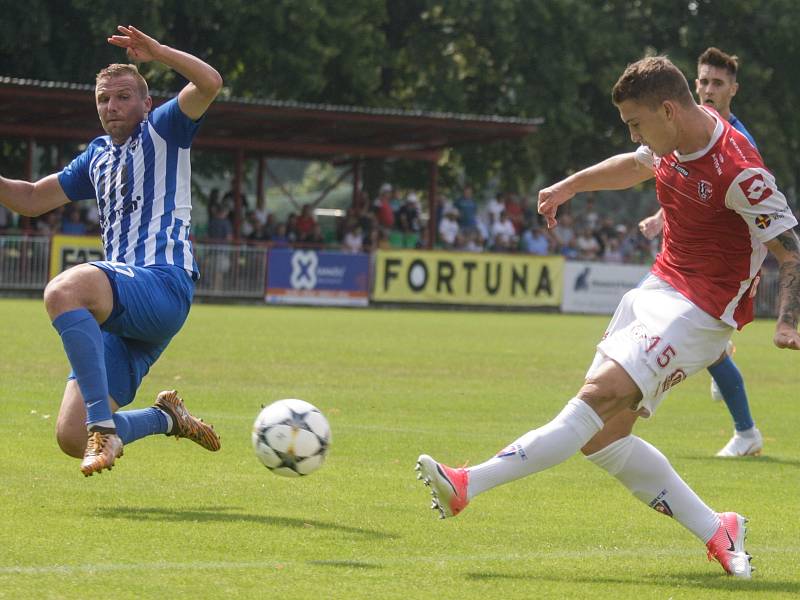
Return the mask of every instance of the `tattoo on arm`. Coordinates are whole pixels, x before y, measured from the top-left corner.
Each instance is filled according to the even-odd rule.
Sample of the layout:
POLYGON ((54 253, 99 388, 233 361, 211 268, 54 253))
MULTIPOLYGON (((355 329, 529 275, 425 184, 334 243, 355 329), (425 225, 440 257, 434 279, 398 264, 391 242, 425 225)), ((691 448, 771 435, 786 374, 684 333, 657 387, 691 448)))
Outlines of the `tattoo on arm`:
POLYGON ((785 250, 794 255, 782 261, 780 265, 779 276, 779 321, 796 329, 798 325, 798 318, 800 314, 800 242, 793 230, 787 230, 779 235, 777 239, 785 250))

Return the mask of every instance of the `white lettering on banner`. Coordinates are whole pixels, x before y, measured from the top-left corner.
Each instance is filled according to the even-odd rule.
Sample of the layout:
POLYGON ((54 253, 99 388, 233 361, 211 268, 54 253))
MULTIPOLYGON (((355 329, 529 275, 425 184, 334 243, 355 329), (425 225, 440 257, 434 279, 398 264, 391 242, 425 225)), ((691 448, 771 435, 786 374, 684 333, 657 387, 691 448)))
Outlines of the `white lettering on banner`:
POLYGON ((640 265, 624 265, 587 262, 566 262, 564 269, 564 291, 561 311, 566 312, 601 314, 613 314, 621 299, 627 291, 636 287, 649 272, 649 267, 640 265))

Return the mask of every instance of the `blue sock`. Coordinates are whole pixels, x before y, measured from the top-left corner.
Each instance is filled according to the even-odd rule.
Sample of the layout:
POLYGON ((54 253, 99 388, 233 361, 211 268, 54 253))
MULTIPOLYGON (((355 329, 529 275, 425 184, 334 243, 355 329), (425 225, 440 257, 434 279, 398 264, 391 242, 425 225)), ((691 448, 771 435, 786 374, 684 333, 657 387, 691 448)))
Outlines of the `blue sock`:
POLYGON ((732 417, 737 431, 744 431, 752 428, 754 423, 750 413, 749 405, 742 375, 731 358, 727 355, 722 362, 707 369, 717 384, 732 417))
POLYGON ((167 420, 164 414, 157 408, 150 407, 150 408, 135 410, 119 411, 112 416, 117 429, 117 434, 125 445, 144 437, 151 435, 167 433, 167 420))
POLYGON ((109 395, 105 359, 103 338, 99 325, 91 313, 85 307, 63 313, 53 320, 53 325, 61 337, 64 348, 83 396, 87 414, 87 425, 113 419, 108 399, 109 395))

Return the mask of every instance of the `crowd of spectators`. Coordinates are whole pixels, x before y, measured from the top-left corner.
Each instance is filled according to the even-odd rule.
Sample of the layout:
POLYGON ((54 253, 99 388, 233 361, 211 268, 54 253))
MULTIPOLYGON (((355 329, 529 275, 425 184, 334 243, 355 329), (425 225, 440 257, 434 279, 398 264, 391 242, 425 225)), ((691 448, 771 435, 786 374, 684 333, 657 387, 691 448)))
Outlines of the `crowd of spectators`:
MULTIPOLYGON (((559 215, 558 225, 550 230, 544 227, 531 198, 508 191, 479 201, 472 187, 467 184, 457 195, 440 192, 436 208, 435 247, 466 252, 518 252, 539 255, 562 255, 569 259, 618 263, 648 263, 657 251, 660 240, 648 241, 639 232, 635 222, 628 222, 597 210, 591 197, 564 207, 579 207, 559 215)), ((400 190, 385 182, 372 200, 362 190, 347 210, 323 231, 311 204, 305 204, 282 221, 262 208, 249 206, 246 197, 242 197, 243 215, 239 223, 239 240, 276 246, 306 246, 335 248, 350 252, 370 252, 379 248, 406 247, 427 247, 429 210, 423 209, 417 192, 400 190)), ((95 203, 87 201, 67 205, 28 222, 26 228, 45 235, 57 233, 95 235, 99 232, 99 217, 95 203)), ((226 244, 236 241, 233 213, 235 209, 232 191, 222 195, 214 188, 205 199, 208 212, 206 226, 196 239, 213 244, 226 244)), ((0 206, 0 232, 13 226, 13 214, 0 206)))

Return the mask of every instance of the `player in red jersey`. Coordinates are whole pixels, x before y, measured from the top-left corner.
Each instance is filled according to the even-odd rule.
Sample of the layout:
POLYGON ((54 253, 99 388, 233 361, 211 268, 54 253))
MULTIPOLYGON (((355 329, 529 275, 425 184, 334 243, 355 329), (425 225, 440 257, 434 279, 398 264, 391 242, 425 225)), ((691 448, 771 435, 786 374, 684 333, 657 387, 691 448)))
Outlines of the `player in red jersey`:
POLYGON ((773 343, 780 348, 800 349, 797 327, 800 310, 800 241, 792 229, 797 223, 757 153, 744 138, 712 110, 696 105, 683 74, 666 57, 650 57, 629 65, 614 87, 612 97, 634 141, 642 146, 635 152, 614 156, 539 191, 539 211, 553 228, 558 207, 579 192, 628 188, 655 177, 658 197, 665 213, 665 244, 647 281, 624 296, 598 348, 583 386, 552 421, 521 436, 491 459, 472 468, 452 469, 423 454, 416 465, 421 479, 430 486, 441 517, 456 516, 478 493, 559 464, 580 450, 595 464, 613 475, 638 498, 656 510, 674 518, 705 543, 710 557, 718 560, 728 574, 744 578, 751 577, 750 555, 744 550, 745 518, 735 513, 718 513, 707 506, 677 473, 661 452, 631 432, 636 418, 651 416, 670 389, 722 357, 731 333, 752 319, 752 296, 759 267, 769 249, 780 263, 780 312, 773 343))
MULTIPOLYGON (((729 341, 726 351, 727 357, 709 368, 711 379, 711 398, 716 401, 724 400, 734 423, 734 434, 724 447, 715 454, 721 457, 736 457, 760 454, 763 447, 763 437, 752 417, 743 376, 733 360, 734 345, 729 341)), ((731 111, 731 103, 738 90, 737 75, 739 66, 738 58, 713 47, 709 47, 698 57, 695 89, 699 103, 713 108, 736 129, 742 133, 755 148, 756 143, 741 121, 731 111)), ((663 210, 659 209, 655 214, 642 220, 639 224, 639 229, 646 238, 651 239, 663 230, 663 210)))

